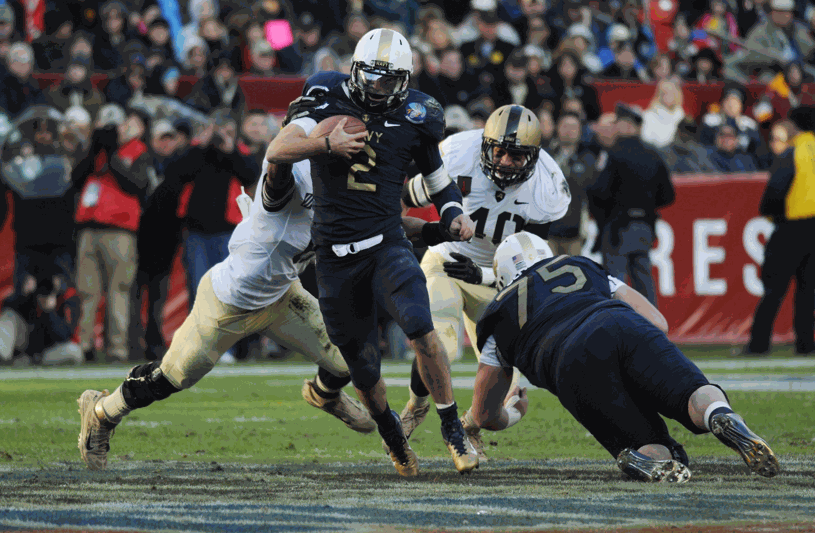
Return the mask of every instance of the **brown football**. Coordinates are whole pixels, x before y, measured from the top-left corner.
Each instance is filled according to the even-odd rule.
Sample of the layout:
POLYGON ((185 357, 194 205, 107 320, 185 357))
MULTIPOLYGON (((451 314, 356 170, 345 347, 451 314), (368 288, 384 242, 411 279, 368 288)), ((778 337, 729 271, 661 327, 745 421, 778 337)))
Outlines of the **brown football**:
POLYGON ((353 116, 341 115, 337 115, 328 118, 318 123, 308 137, 315 138, 323 137, 329 135, 342 119, 348 119, 344 127, 344 131, 349 134, 361 133, 367 131, 365 123, 359 119, 353 116))

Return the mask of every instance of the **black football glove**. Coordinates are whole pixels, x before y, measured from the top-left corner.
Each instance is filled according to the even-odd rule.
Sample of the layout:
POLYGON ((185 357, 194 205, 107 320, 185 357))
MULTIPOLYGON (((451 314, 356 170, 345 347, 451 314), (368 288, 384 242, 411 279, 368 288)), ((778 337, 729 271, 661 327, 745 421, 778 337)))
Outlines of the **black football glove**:
POLYGON ((292 121, 305 116, 308 116, 312 110, 322 104, 322 103, 324 93, 318 92, 314 92, 312 95, 299 97, 290 103, 282 125, 284 127, 292 121))
POLYGON ((482 269, 469 258, 461 254, 453 252, 449 254, 457 261, 453 262, 444 262, 443 267, 446 274, 451 277, 457 279, 473 284, 480 285, 482 281, 482 269))

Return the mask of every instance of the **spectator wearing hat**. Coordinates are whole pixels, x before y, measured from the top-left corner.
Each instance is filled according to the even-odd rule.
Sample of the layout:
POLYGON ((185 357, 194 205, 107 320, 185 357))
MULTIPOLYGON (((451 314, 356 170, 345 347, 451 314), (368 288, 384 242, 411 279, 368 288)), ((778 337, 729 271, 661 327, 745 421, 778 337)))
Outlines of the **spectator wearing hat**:
POLYGON ((196 35, 191 37, 184 39, 182 43, 182 51, 181 70, 183 75, 201 78, 207 75, 208 71, 208 61, 209 49, 205 41, 196 35))
POLYGON ((691 69, 685 74, 684 79, 702 84, 715 83, 719 82, 722 78, 722 63, 717 54, 709 48, 703 48, 691 58, 691 69))
POLYGON ((491 96, 497 107, 513 104, 521 105, 529 109, 537 109, 543 101, 543 97, 538 92, 537 87, 528 75, 527 60, 521 48, 516 48, 504 64, 504 74, 501 80, 492 86, 491 96))
POLYGON ((280 70, 285 73, 292 74, 300 74, 311 65, 315 53, 323 46, 322 37, 322 31, 318 21, 311 13, 306 12, 301 14, 296 23, 294 33, 294 43, 278 51, 277 56, 280 70))
POLYGON ((768 154, 759 130, 757 122, 744 114, 744 103, 746 96, 746 90, 738 84, 731 83, 726 86, 723 92, 720 111, 714 108, 714 112, 707 113, 702 119, 702 127, 700 133, 700 141, 709 147, 715 147, 715 139, 718 129, 725 124, 729 125, 735 129, 738 141, 737 150, 743 153, 753 154, 759 157, 758 162, 760 168, 766 168, 768 154))
POLYGON ((682 89, 674 79, 664 79, 657 84, 656 91, 648 107, 643 113, 643 124, 641 132, 641 137, 643 141, 659 149, 663 148, 672 143, 679 124, 685 116, 683 105, 683 96, 682 89))
POLYGON ((227 109, 236 116, 240 116, 243 112, 245 107, 245 96, 239 84, 238 75, 240 71, 240 51, 236 48, 217 51, 212 54, 212 62, 213 66, 211 72, 197 82, 193 87, 190 94, 184 102, 207 115, 214 109, 227 109))
POLYGON ((756 308, 749 342, 741 354, 748 355, 760 355, 769 353, 774 322, 792 277, 796 279, 793 324, 795 335, 795 352, 800 355, 812 355, 815 351, 813 336, 813 313, 815 286, 815 239, 810 238, 815 232, 815 197, 812 193, 815 180, 815 136, 812 129, 815 118, 815 107, 800 107, 791 111, 789 128, 791 148, 782 155, 772 171, 759 207, 760 214, 773 218, 776 226, 766 245, 761 274, 764 293, 756 308))
POLYGON ((659 151, 664 157, 668 167, 673 174, 715 172, 717 168, 709 157, 708 149, 697 140, 698 127, 693 118, 686 116, 678 125, 676 134, 671 144, 659 151))
POLYGON ((66 15, 63 9, 46 10, 44 17, 46 31, 44 35, 33 41, 32 46, 34 52, 37 71, 45 72, 58 71, 63 72, 67 65, 68 56, 67 51, 73 32, 73 19, 66 15))
POLYGON ((4 111, 11 120, 30 105, 46 103, 45 95, 40 89, 38 85, 31 77, 34 64, 33 50, 27 42, 18 42, 11 46, 6 57, 6 66, 8 74, 0 80, 0 110, 4 111))
POLYGON ((144 326, 144 336, 146 347, 146 357, 150 360, 160 359, 166 349, 161 331, 160 320, 167 295, 170 268, 174 256, 181 242, 181 221, 177 215, 178 200, 182 187, 180 182, 167 174, 167 169, 188 151, 191 126, 183 120, 170 121, 162 118, 154 123, 151 129, 150 144, 152 155, 152 164, 148 169, 150 184, 137 236, 138 264, 138 285, 141 289, 141 298, 147 300, 147 322, 144 326))
POLYGON ((709 158, 714 164, 718 172, 726 173, 745 172, 752 172, 757 170, 756 162, 750 154, 742 152, 738 149, 738 136, 735 128, 727 123, 723 123, 717 128, 713 147, 708 148, 709 158))
POLYGON ((589 208, 600 228, 600 242, 604 265, 611 275, 623 281, 627 274, 633 287, 656 306, 656 290, 653 282, 649 254, 655 238, 655 226, 658 210, 673 203, 675 194, 668 169, 659 153, 641 140, 642 115, 638 109, 620 103, 615 107, 614 143, 605 156, 601 154, 596 165, 599 174, 596 181, 587 190, 589 208))
POLYGON ((171 40, 170 26, 168 21, 162 17, 158 17, 149 24, 147 36, 148 47, 152 53, 157 53, 160 51, 166 59, 173 59, 174 55, 171 40))
POLYGON ((108 101, 119 105, 126 108, 134 97, 138 95, 143 95, 147 85, 146 59, 140 50, 133 50, 126 54, 126 64, 125 71, 119 76, 111 80, 105 87, 105 95, 108 101))
POLYGON ((757 71, 761 74, 768 71, 778 63, 785 66, 792 61, 812 62, 815 49, 815 41, 809 34, 806 25, 794 18, 795 0, 770 0, 771 10, 768 18, 751 29, 745 39, 744 48, 726 61, 725 76, 729 79, 745 82, 753 72, 757 71))
POLYGON ((765 91, 753 109, 753 113, 759 123, 765 124, 773 123, 786 118, 790 110, 802 106, 810 106, 815 105, 815 89, 810 85, 812 78, 804 73, 802 64, 798 62, 791 62, 768 83, 765 91))
POLYGON ((567 31, 565 39, 561 42, 561 46, 568 47, 574 49, 580 58, 581 65, 591 73, 596 74, 602 71, 604 67, 597 53, 597 48, 595 36, 589 28, 582 24, 573 24, 567 31))
POLYGON ((100 70, 107 71, 119 70, 124 64, 124 48, 128 38, 126 34, 126 19, 127 11, 123 4, 117 0, 113 0, 104 5, 101 12, 102 22, 102 30, 95 39, 93 54, 94 62, 100 70))
POLYGON ((588 121, 595 121, 600 116, 600 107, 597 92, 590 84, 586 83, 586 72, 581 65, 580 58, 572 50, 564 49, 555 54, 555 64, 548 74, 551 84, 551 91, 541 92, 544 97, 553 93, 557 100, 564 96, 579 98, 583 103, 583 107, 588 121))
POLYGON ((618 79, 648 82, 649 78, 646 70, 635 53, 634 43, 630 29, 623 24, 614 24, 609 30, 609 50, 611 54, 611 62, 603 50, 600 51, 600 58, 603 63, 609 65, 601 72, 600 77, 610 79, 618 79))
POLYGON ((461 44, 460 48, 465 61, 466 68, 469 73, 479 75, 483 73, 489 74, 497 82, 503 78, 503 65, 516 46, 499 35, 500 20, 497 11, 495 2, 489 0, 485 1, 473 0, 471 4, 477 32, 476 39, 461 44))
POLYGON ((265 77, 271 77, 279 74, 275 67, 275 52, 270 43, 264 37, 253 42, 250 46, 250 74, 265 77))
POLYGON ((588 219, 586 188, 590 185, 594 175, 595 157, 582 142, 583 132, 583 120, 579 115, 563 111, 558 118, 556 128, 556 137, 547 150, 563 172, 568 184, 572 197, 567 213, 560 219, 551 224, 547 240, 556 254, 580 255, 585 239, 584 221, 588 219))
POLYGON ((94 118, 99 109, 105 102, 105 98, 101 92, 92 86, 90 79, 90 59, 85 56, 75 56, 70 59, 63 81, 48 91, 46 98, 50 104, 61 111, 64 111, 73 105, 79 105, 85 108, 94 118))
POLYGON ((92 353, 97 310, 102 296, 106 295, 107 325, 106 332, 107 356, 116 361, 128 361, 130 352, 128 335, 131 319, 131 291, 137 270, 136 241, 142 210, 142 204, 149 186, 148 169, 150 156, 144 139, 150 119, 144 114, 131 109, 122 123, 116 127, 109 126, 95 132, 88 155, 77 166, 75 173, 84 183, 80 194, 75 217, 79 230, 77 234, 77 283, 81 304, 79 327, 79 341, 87 359, 94 359, 92 353))

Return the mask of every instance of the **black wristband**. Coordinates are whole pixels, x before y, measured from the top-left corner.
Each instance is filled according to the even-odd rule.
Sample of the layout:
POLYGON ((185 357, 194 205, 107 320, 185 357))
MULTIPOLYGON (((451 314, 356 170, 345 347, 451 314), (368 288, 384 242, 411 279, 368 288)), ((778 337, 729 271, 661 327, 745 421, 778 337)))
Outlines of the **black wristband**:
POLYGON ((427 223, 422 226, 421 236, 426 246, 433 246, 449 240, 446 239, 440 223, 436 222, 434 223, 427 223))
POLYGON ((325 137, 324 137, 328 155, 332 155, 332 151, 330 143, 328 136, 327 136, 325 137))

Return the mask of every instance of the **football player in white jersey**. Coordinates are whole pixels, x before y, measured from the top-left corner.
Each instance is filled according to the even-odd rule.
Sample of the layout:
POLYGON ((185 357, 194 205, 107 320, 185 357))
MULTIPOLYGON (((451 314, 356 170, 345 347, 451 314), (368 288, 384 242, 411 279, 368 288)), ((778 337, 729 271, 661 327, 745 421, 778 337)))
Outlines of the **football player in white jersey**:
POLYGON ((106 468, 110 437, 116 425, 132 410, 144 407, 194 385, 214 367, 221 354, 236 342, 254 333, 261 333, 307 356, 320 367, 314 380, 306 380, 301 393, 308 403, 337 417, 353 430, 365 433, 373 432, 377 427, 367 410, 340 389, 350 382, 349 371, 338 349, 329 341, 317 300, 303 288, 298 278, 313 256, 310 232, 312 220, 312 186, 308 161, 292 165, 281 165, 268 173, 268 163, 264 162, 262 191, 256 194, 248 216, 235 228, 229 243, 230 256, 207 272, 201 280, 191 312, 174 335, 170 348, 162 360, 134 367, 113 394, 87 389, 78 400, 81 423, 79 446, 82 458, 91 470, 106 468))
MULTIPOLYGON (((464 196, 464 212, 476 223, 475 234, 471 241, 446 242, 430 247, 424 255, 421 265, 426 276, 434 325, 449 357, 453 360, 461 357, 463 350, 463 328, 474 341, 476 322, 496 294, 493 261, 496 248, 506 236, 523 230, 547 238, 549 224, 565 215, 571 200, 569 188, 562 171, 550 155, 540 148, 541 134, 539 121, 532 111, 520 105, 506 105, 494 111, 488 119, 483 130, 471 130, 450 136, 440 144, 444 165, 453 180, 457 180, 464 196)), ((414 364, 411 380, 410 399, 401 414, 403 428, 407 438, 423 420, 429 408, 428 393, 414 364)), ((420 175, 406 183, 402 201, 409 207, 420 207, 430 204, 420 175)), ((481 460, 486 458, 477 428, 466 412, 462 419, 471 441, 477 449, 481 460)), ((474 347, 476 356, 480 357, 479 351, 474 347)), ((513 384, 518 381, 517 370, 513 384)))

